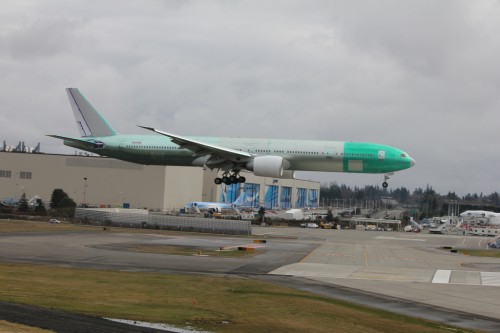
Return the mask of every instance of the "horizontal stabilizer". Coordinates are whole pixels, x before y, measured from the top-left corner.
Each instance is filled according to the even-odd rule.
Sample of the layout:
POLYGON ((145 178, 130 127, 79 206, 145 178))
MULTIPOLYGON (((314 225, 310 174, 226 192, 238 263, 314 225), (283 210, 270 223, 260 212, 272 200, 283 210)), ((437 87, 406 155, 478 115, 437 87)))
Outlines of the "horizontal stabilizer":
POLYGON ((73 138, 56 135, 47 135, 47 136, 55 138, 60 139, 81 145, 85 148, 90 149, 92 149, 103 148, 104 144, 102 142, 95 140, 88 140, 73 138))

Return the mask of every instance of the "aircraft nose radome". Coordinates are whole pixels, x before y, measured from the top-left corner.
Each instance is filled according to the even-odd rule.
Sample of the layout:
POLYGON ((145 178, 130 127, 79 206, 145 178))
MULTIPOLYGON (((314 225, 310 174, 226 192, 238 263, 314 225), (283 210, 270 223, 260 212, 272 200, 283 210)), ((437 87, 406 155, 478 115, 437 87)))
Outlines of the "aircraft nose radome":
POLYGON ((414 159, 412 158, 410 158, 410 166, 413 167, 416 163, 414 159))

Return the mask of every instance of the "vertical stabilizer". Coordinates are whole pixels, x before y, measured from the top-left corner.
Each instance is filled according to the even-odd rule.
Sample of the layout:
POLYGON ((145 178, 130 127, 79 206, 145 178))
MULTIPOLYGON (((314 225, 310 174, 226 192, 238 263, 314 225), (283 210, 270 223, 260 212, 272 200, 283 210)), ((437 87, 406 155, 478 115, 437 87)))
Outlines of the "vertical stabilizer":
POLYGON ((77 88, 67 88, 66 90, 75 116, 78 128, 82 137, 87 137, 92 136, 97 137, 110 136, 118 134, 97 111, 80 92, 77 88))

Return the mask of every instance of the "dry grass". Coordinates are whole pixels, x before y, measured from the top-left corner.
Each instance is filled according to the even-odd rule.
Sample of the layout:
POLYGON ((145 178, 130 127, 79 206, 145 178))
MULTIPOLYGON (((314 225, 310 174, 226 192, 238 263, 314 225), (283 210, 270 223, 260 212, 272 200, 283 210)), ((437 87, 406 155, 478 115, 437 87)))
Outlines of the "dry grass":
POLYGON ((130 247, 127 249, 134 252, 147 253, 163 254, 176 255, 188 255, 186 256, 199 255, 217 257, 242 257, 247 258, 255 255, 264 252, 263 250, 258 250, 258 249, 253 252, 242 251, 238 251, 236 247, 234 250, 225 250, 223 251, 203 248, 189 247, 176 246, 168 245, 162 245, 154 244, 152 245, 141 245, 130 247))
POLYGON ((35 221, 15 220, 9 219, 11 220, 0 220, 0 233, 23 232, 33 232, 56 231, 73 231, 84 230, 88 231, 93 230, 102 230, 102 227, 85 226, 81 226, 75 225, 69 223, 53 224, 46 222, 35 221))
POLYGON ((474 256, 487 257, 500 258, 500 250, 496 249, 479 250, 459 249, 457 251, 462 254, 467 255, 474 256))
POLYGON ((236 278, 184 276, 175 276, 147 273, 116 272, 86 269, 76 269, 20 264, 0 264, 0 300, 36 305, 90 315, 165 323, 182 326, 187 325, 216 332, 359 332, 367 333, 374 332, 449 332, 449 328, 422 320, 333 300, 307 293, 258 281, 236 278))
POLYGON ((3 320, 0 320, 0 333, 45 333, 54 332, 52 331, 43 329, 35 327, 32 327, 20 324, 8 322, 3 320))

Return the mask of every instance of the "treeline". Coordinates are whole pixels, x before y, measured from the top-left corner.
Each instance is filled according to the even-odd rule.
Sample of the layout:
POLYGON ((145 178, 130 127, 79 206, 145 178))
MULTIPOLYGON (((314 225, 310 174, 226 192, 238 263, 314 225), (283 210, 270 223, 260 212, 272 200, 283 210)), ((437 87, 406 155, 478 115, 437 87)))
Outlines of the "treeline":
POLYGON ((347 200, 350 206, 370 206, 370 203, 384 202, 385 205, 393 199, 399 204, 409 208, 417 209, 419 218, 423 217, 440 216, 447 215, 451 212, 456 213, 471 209, 487 210, 500 212, 500 196, 497 191, 487 195, 481 193, 467 194, 460 197, 454 192, 449 192, 445 195, 437 193, 430 185, 425 188, 417 188, 412 191, 404 187, 389 190, 376 186, 369 185, 364 187, 351 187, 344 184, 340 185, 331 182, 329 185, 322 184, 320 190, 320 205, 334 205, 345 204, 347 200))
POLYGON ((0 204, 0 213, 9 214, 16 214, 61 217, 70 217, 74 216, 76 205, 75 201, 68 196, 68 194, 61 189, 54 189, 51 198, 48 211, 45 203, 41 199, 37 199, 35 206, 30 207, 25 193, 22 194, 16 206, 10 205, 0 204))

